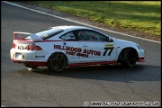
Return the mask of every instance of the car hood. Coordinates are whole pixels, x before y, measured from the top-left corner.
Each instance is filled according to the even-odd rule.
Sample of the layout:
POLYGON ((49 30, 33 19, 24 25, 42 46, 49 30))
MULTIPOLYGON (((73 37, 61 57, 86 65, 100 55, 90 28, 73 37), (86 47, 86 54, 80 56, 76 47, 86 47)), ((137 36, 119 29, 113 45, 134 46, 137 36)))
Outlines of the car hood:
POLYGON ((122 45, 127 46, 135 46, 136 44, 136 43, 131 41, 119 39, 113 38, 114 41, 117 45, 121 45, 124 46, 122 45))

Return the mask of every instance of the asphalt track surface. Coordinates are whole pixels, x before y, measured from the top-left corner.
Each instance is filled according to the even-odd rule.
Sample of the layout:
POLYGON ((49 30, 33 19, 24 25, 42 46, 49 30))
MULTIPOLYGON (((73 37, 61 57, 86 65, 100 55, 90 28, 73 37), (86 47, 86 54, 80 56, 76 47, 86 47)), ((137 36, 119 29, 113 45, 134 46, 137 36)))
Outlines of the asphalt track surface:
POLYGON ((95 101, 106 102, 146 102, 158 102, 161 106, 161 43, 156 43, 129 37, 123 36, 113 33, 104 32, 109 34, 113 37, 133 41, 139 43, 146 51, 144 63, 139 63, 133 68, 126 68, 119 65, 112 66, 88 67, 67 68, 63 73, 57 74, 50 73, 45 67, 35 72, 31 72, 27 71, 24 65, 11 62, 10 57, 10 50, 12 45, 13 33, 15 31, 33 32, 37 32, 45 29, 52 26, 65 25, 80 25, 74 23, 62 20, 57 18, 51 17, 33 12, 28 10, 13 6, 1 2, 1 105, 6 106, 82 106, 87 105, 88 107, 91 103, 95 101))

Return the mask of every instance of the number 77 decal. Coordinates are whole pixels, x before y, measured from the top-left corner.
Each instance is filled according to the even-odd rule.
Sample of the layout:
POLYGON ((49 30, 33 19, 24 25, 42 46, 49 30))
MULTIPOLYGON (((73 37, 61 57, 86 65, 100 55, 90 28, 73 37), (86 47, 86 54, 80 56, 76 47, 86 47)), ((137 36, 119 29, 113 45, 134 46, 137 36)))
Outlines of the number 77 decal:
POLYGON ((103 54, 104 57, 109 49, 108 56, 110 56, 114 48, 115 47, 106 47, 104 48, 105 50, 103 54))

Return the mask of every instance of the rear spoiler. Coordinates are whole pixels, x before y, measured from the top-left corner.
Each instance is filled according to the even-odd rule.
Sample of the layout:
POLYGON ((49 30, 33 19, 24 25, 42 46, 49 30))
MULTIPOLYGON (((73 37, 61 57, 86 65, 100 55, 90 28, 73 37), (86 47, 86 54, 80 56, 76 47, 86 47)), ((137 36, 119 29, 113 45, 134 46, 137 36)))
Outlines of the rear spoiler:
POLYGON ((37 35, 33 33, 25 32, 13 32, 13 39, 16 40, 27 40, 38 41, 42 41, 42 38, 37 35))

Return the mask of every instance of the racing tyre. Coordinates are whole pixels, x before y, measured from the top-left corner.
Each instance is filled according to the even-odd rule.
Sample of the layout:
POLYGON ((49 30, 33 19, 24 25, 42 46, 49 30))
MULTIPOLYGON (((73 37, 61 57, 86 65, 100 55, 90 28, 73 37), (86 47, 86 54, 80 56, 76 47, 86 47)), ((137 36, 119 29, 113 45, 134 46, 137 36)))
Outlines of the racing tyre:
POLYGON ((120 62, 123 63, 121 64, 127 67, 134 67, 136 64, 136 58, 137 56, 135 51, 131 49, 126 49, 124 53, 124 61, 120 62))
POLYGON ((62 53, 55 53, 51 55, 48 61, 48 65, 47 65, 49 70, 52 72, 59 72, 63 71, 66 66, 67 62, 65 55, 62 53))

